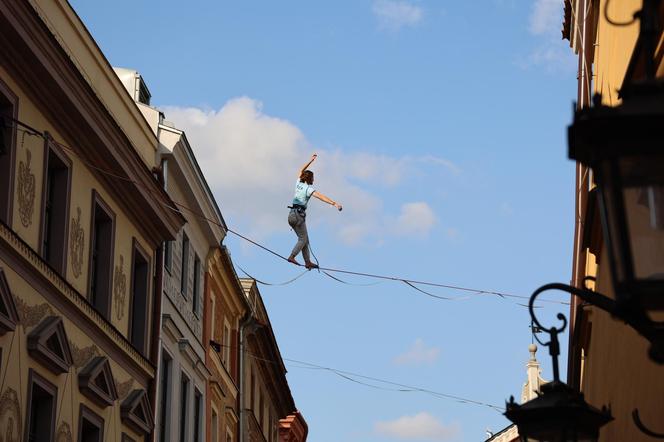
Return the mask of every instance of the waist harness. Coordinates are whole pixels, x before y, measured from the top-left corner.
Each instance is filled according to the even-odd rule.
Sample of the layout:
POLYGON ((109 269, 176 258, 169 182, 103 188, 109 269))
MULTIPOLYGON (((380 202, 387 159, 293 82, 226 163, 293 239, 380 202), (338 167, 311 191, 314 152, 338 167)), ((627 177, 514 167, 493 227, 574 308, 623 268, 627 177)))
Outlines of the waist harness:
POLYGON ((306 215, 306 206, 301 205, 297 204, 292 204, 292 206, 287 206, 289 209, 297 211, 300 215, 306 215))

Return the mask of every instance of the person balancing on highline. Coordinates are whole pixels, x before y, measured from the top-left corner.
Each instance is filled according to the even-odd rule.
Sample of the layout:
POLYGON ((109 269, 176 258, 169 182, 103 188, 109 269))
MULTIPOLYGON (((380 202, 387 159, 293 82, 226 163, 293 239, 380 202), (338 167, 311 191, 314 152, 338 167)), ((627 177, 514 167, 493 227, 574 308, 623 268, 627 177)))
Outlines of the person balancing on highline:
POLYGON ((310 160, 300 169, 295 188, 295 193, 292 205, 287 207, 291 209, 288 218, 288 222, 299 238, 287 260, 293 264, 300 265, 295 258, 301 251, 307 269, 318 268, 317 264, 313 263, 310 259, 309 242, 306 224, 306 212, 307 204, 312 195, 318 199, 335 207, 341 212, 342 206, 313 188, 314 176, 313 172, 307 169, 314 161, 318 157, 314 153, 310 160))

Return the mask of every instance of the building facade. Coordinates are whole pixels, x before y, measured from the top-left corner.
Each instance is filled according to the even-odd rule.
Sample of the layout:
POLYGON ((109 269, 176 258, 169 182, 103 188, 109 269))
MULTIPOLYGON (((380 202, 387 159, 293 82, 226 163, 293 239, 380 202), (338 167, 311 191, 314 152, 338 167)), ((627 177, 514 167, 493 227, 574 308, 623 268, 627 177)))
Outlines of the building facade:
POLYGON ((308 431, 307 423, 296 408, 286 377, 286 370, 261 296, 255 281, 251 279, 241 279, 250 310, 240 325, 240 362, 239 367, 242 374, 239 423, 242 442, 305 442, 308 431))
MULTIPOLYGON (((540 392, 542 387, 546 382, 541 376, 541 370, 540 365, 536 358, 537 345, 531 344, 529 348, 530 357, 526 365, 526 370, 527 378, 522 387, 521 397, 519 403, 523 404, 536 398, 540 392)), ((516 442, 520 440, 520 436, 516 424, 512 424, 496 433, 487 430, 487 438, 484 442, 516 442)))
MULTIPOLYGON (((209 287, 215 283, 215 277, 228 271, 220 266, 232 268, 230 261, 221 257, 221 243, 225 235, 225 224, 219 209, 201 171, 185 133, 164 119, 163 113, 150 105, 150 92, 139 73, 130 69, 115 68, 116 73, 159 140, 159 147, 154 163, 164 189, 174 201, 174 208, 181 209, 186 222, 174 240, 164 243, 163 265, 160 349, 158 372, 158 384, 155 441, 201 442, 209 439, 211 431, 216 433, 220 424, 217 412, 225 410, 225 406, 212 409, 209 385, 213 380, 209 358, 210 346, 210 334, 206 327, 210 307, 207 303, 209 287)), ((222 304, 223 299, 212 294, 212 299, 222 304)), ((231 293, 214 287, 216 293, 231 293)), ((232 318, 221 319, 223 325, 232 318)), ((230 360, 224 363, 230 371, 230 360)), ((230 350, 226 348, 223 354, 229 354, 230 350)))
POLYGON ((67 2, 36 0, 0 2, 0 110, 1 120, 0 171, 0 437, 5 441, 147 441, 152 431, 158 343, 155 327, 159 317, 161 243, 175 238, 185 221, 178 211, 167 208, 174 205, 151 170, 158 151, 158 141, 77 15, 67 2))
MULTIPOLYGON (((631 413, 637 409, 644 424, 656 432, 664 433, 662 417, 664 410, 664 366, 657 365, 647 357, 648 342, 631 328, 598 308, 584 303, 579 299, 573 299, 570 314, 570 337, 568 371, 568 383, 583 392, 588 403, 599 408, 604 405, 610 406, 614 420, 600 430, 600 441, 643 441, 654 440, 637 429, 631 413)), ((566 0, 563 37, 568 39, 579 60, 578 107, 588 106, 592 95, 599 93, 605 105, 615 106, 620 103, 618 92, 625 82, 637 80, 643 76, 642 59, 636 44, 640 24, 638 20, 628 26, 616 26, 607 21, 605 12, 612 21, 628 21, 642 5, 642 1, 566 0), (604 10, 610 2, 609 11, 604 10)), ((587 286, 609 296, 614 297, 606 247, 602 235, 597 198, 595 194, 592 171, 578 163, 576 178, 576 199, 574 253, 572 283, 578 287, 587 286), (593 277, 596 281, 586 281, 586 277, 593 277)), ((657 59, 657 77, 664 76, 661 26, 657 59)), ((660 27, 664 20, 664 3, 660 7, 660 27)), ((647 255, 640 254, 635 259, 651 259, 647 255)), ((639 214, 630 213, 630 222, 635 220, 639 214)))
POLYGON ((205 297, 206 307, 206 342, 210 343, 206 356, 206 362, 211 373, 208 389, 208 441, 213 442, 235 442, 239 440, 239 418, 240 414, 239 403, 240 372, 239 367, 239 329, 243 319, 250 310, 243 288, 234 270, 229 251, 223 246, 214 251, 207 268, 205 297))

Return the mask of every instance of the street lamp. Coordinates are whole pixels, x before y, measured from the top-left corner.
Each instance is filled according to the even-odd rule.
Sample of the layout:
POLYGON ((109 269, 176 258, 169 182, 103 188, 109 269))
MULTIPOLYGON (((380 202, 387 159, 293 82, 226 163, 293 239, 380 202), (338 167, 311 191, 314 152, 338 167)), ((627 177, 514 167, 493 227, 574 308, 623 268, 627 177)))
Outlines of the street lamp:
MULTIPOLYGON (((622 319, 650 342, 649 354, 651 359, 660 364, 664 364, 664 323, 653 321, 651 313, 664 310, 664 82, 655 78, 655 49, 661 33, 657 24, 660 0, 644 0, 642 9, 634 16, 640 20, 640 30, 637 46, 644 58, 645 79, 625 84, 619 93, 623 103, 615 107, 603 106, 600 94, 594 97, 593 106, 576 111, 573 124, 568 128, 569 157, 592 169, 598 192, 602 227, 616 300, 586 289, 563 288, 589 303, 599 307, 622 319)), ((607 21, 619 25, 611 20, 607 15, 607 21)))
POLYGON ((621 89, 622 104, 616 107, 601 105, 601 96, 595 96, 595 106, 581 110, 576 113, 573 125, 569 127, 569 156, 592 169, 599 196, 600 210, 605 241, 608 247, 609 266, 613 277, 613 284, 619 309, 625 311, 636 309, 651 311, 664 310, 664 83, 656 80, 646 80, 621 89))
POLYGON ((550 284, 537 290, 530 298, 529 309, 533 323, 542 331, 548 333, 550 337, 549 342, 544 343, 534 334, 540 344, 548 347, 552 360, 553 373, 554 377, 553 381, 542 386, 538 397, 521 405, 517 404, 512 396, 506 406, 505 416, 511 421, 517 425, 520 438, 524 442, 589 442, 596 441, 599 436, 599 429, 613 419, 608 409, 604 407, 600 410, 586 403, 582 394, 560 381, 558 364, 559 348, 558 334, 566 329, 567 321, 564 315, 558 314, 558 319, 562 321, 562 326, 558 328, 554 327, 546 328, 538 320, 534 311, 534 303, 537 296, 544 291, 551 289, 566 289, 564 284, 550 284))
MULTIPOLYGON (((644 57, 645 80, 624 85, 620 92, 621 104, 615 107, 604 106, 600 94, 594 97, 593 106, 576 111, 573 124, 568 128, 569 157, 592 169, 598 193, 602 227, 614 289, 615 299, 591 290, 558 283, 548 284, 537 289, 530 298, 529 309, 533 324, 550 335, 550 342, 541 344, 548 347, 553 360, 554 381, 542 387, 539 397, 520 406, 512 397, 506 408, 505 416, 517 425, 522 441, 562 442, 571 441, 594 441, 598 439, 600 428, 613 419, 606 408, 599 410, 586 403, 582 394, 560 381, 558 365, 559 345, 557 334, 566 328, 567 320, 561 313, 557 316, 563 323, 560 328, 542 326, 535 315, 534 300, 546 290, 564 290, 624 321, 650 342, 649 357, 658 364, 664 364, 664 322, 653 321, 652 313, 664 310, 664 82, 655 78, 655 51, 661 35, 657 23, 660 0, 643 0, 643 8, 633 17, 640 20, 640 32, 637 45, 644 57)), ((664 435, 649 430, 640 420, 637 409, 633 411, 634 422, 642 432, 652 437, 664 439, 664 435)), ((608 16, 606 4, 604 11, 608 22, 617 25, 627 25, 613 22, 608 16)))

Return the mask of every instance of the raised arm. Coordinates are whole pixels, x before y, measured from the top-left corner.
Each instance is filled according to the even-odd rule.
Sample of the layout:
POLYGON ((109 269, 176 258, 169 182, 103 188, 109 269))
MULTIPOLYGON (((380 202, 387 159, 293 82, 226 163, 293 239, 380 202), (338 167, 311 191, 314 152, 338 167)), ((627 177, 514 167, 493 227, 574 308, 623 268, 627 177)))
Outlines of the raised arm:
POLYGON ((298 173, 298 179, 302 174, 314 161, 317 157, 317 154, 313 154, 311 158, 307 163, 303 165, 298 173))
POLYGON ((323 194, 318 191, 316 191, 311 195, 313 196, 320 200, 329 204, 335 207, 340 211, 342 210, 342 206, 323 194))

